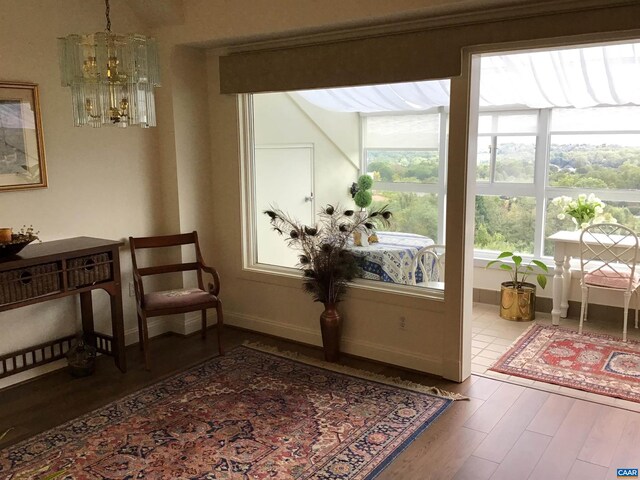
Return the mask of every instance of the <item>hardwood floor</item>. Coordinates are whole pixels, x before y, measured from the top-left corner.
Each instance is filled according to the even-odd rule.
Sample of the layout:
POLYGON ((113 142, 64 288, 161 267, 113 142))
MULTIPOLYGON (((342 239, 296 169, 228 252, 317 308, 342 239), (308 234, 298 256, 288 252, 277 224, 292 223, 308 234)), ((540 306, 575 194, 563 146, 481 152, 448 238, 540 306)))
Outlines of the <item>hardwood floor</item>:
MULTIPOLYGON (((474 375, 462 385, 360 359, 344 357, 342 363, 350 366, 456 391, 468 396, 471 400, 456 402, 403 452, 377 479, 383 480, 470 479, 539 479, 550 480, 573 479, 616 479, 616 468, 640 468, 640 413, 625 410, 474 375)), ((209 357, 216 353, 215 331, 205 342, 197 335, 189 337, 165 336, 152 340, 152 372, 144 371, 142 356, 136 345, 127 349, 129 371, 123 376, 108 357, 99 357, 96 375, 81 379, 73 379, 64 371, 58 371, 0 392, 0 431, 9 426, 14 428, 0 444, 2 448, 92 410, 209 357)), ((322 353, 318 349, 231 328, 225 330, 225 345, 229 350, 248 339, 321 359, 322 353)))

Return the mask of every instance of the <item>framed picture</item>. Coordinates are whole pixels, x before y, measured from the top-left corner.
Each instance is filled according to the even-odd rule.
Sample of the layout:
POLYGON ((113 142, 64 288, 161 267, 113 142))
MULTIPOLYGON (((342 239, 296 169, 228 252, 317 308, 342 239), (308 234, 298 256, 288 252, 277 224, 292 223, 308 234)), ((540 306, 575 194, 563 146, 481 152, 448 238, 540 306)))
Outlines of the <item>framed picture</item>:
POLYGON ((47 186, 47 179, 44 147, 40 113, 38 89, 37 84, 0 82, 0 191, 4 191, 34 188, 42 188, 47 186))

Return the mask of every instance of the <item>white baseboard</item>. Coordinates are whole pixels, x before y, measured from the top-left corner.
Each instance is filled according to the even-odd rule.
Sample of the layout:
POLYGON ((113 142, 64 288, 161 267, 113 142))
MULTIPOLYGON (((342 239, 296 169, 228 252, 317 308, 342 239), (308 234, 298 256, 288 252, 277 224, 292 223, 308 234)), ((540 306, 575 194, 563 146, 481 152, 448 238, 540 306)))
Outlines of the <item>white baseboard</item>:
MULTIPOLYGON (((341 342, 341 348, 343 352, 357 356, 430 373, 440 376, 443 368, 441 358, 434 356, 405 350, 357 339, 342 337, 341 342)), ((311 329, 256 316, 233 312, 225 312, 225 324, 290 340, 316 346, 322 346, 322 339, 319 329, 311 329)), ((183 316, 161 317, 152 318, 148 322, 149 338, 168 332, 186 335, 199 331, 201 327, 200 311, 183 316)), ((61 360, 3 379, 0 383, 0 389, 66 366, 66 360, 61 360)), ((130 345, 138 342, 138 328, 134 327, 125 331, 125 345, 130 345)), ((212 316, 211 323, 215 322, 215 316, 212 316)))
MULTIPOLYGON (((173 322, 169 322, 167 318, 159 317, 154 317, 156 318, 149 319, 147 323, 148 327, 149 338, 151 338, 173 330, 174 328, 169 328, 170 324, 173 327, 173 322)), ((129 345, 138 343, 139 338, 137 325, 136 327, 125 330, 125 345, 129 345)))
MULTIPOLYGON (((341 350, 346 353, 391 364, 426 372, 437 375, 441 375, 442 367, 442 361, 440 357, 418 353, 367 341, 342 336, 341 342, 341 350)), ((311 329, 250 315, 233 312, 225 312, 225 319, 226 324, 291 340, 321 347, 322 341, 320 330, 311 329)), ((194 331, 200 328, 198 323, 194 331)))

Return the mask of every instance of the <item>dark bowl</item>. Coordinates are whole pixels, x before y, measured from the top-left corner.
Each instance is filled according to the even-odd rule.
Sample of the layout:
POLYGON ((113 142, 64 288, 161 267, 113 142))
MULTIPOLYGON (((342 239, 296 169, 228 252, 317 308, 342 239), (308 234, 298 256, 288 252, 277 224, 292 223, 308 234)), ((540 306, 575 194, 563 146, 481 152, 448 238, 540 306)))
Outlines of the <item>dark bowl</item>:
POLYGON ((1 259, 13 256, 17 254, 25 247, 34 240, 32 238, 31 240, 27 240, 17 243, 0 243, 0 259, 1 259))

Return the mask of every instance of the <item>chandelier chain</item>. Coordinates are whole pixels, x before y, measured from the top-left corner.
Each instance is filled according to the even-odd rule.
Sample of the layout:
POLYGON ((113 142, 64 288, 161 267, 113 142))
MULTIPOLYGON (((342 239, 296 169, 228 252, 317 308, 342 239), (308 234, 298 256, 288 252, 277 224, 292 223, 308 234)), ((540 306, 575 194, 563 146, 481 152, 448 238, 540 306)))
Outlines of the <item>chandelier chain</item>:
POLYGON ((106 17, 106 28, 107 32, 111 32, 111 28, 110 11, 110 7, 109 0, 105 0, 105 5, 106 9, 105 13, 106 17))

